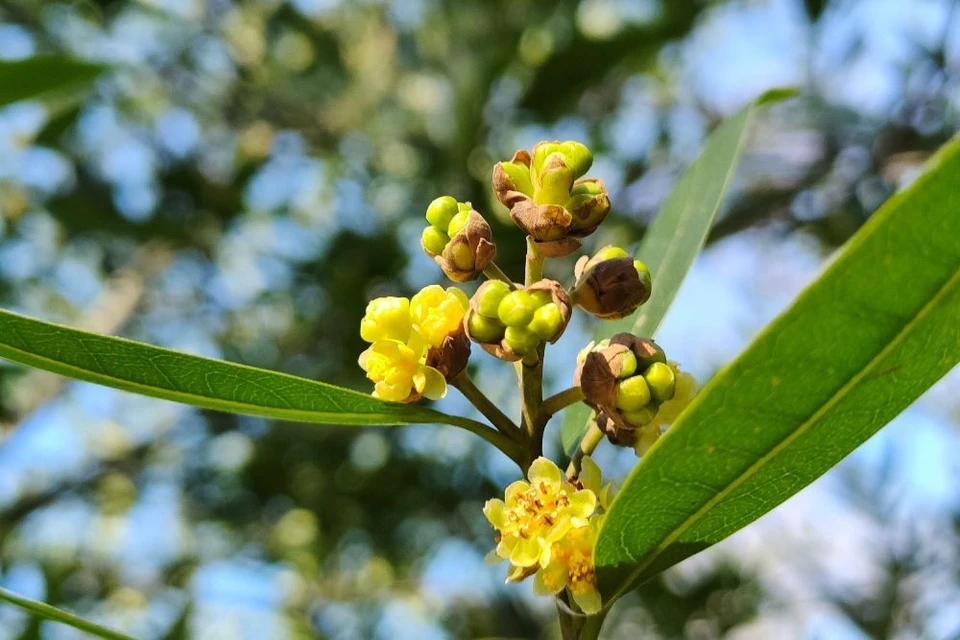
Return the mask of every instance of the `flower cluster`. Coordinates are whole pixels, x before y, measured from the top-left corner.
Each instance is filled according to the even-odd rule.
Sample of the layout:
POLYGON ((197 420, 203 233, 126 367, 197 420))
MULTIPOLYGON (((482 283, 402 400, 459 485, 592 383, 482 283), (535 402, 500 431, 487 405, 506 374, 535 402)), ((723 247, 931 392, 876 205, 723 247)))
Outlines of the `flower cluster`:
MULTIPOLYGON (((527 470, 527 477, 508 486, 503 499, 488 500, 483 511, 497 532, 496 558, 510 562, 509 582, 533 576, 537 594, 558 594, 565 590, 574 606, 589 615, 601 611, 592 551, 611 497, 610 485, 603 486, 599 467, 586 455, 572 462, 566 476, 555 463, 538 456, 547 422, 554 413, 581 399, 596 411, 596 425, 614 444, 633 447, 642 456, 694 397, 696 384, 653 341, 625 333, 589 346, 581 352, 574 378, 574 387, 543 400, 542 388, 544 344, 558 341, 569 324, 574 306, 600 319, 625 319, 651 298, 652 278, 648 267, 620 247, 605 246, 591 256, 581 256, 573 269, 574 284, 569 290, 556 280, 543 278, 544 259, 564 257, 580 248, 582 239, 594 232, 610 211, 610 200, 602 180, 583 177, 594 162, 590 151, 581 143, 552 141, 538 143, 530 152, 523 150, 493 168, 493 190, 515 224, 528 236, 527 273, 518 285, 493 262, 497 252, 490 225, 472 205, 449 196, 438 197, 428 205, 420 245, 451 281, 461 283, 487 277, 470 298, 460 289, 430 285, 411 298, 387 297, 370 301, 361 324, 361 337, 372 345, 358 359, 379 398, 406 403, 443 397, 450 382, 490 421, 490 428, 466 418, 464 422, 527 470), (515 423, 475 386, 465 372, 472 341, 500 360, 515 362, 523 399, 521 420, 515 423)), ((588 454, 601 438, 595 429, 578 454, 588 454)))
POLYGON ((426 217, 429 224, 424 230, 421 237, 421 245, 425 252, 434 259, 448 277, 455 282, 463 282, 476 279, 494 260, 496 252, 489 223, 468 203, 457 202, 452 196, 443 196, 434 200, 427 208, 426 217))
POLYGON ((601 180, 581 177, 589 170, 593 160, 591 152, 582 144, 574 141, 561 142, 541 142, 534 147, 531 154, 524 150, 517 151, 510 161, 498 163, 494 168, 493 187, 499 201, 509 208, 511 219, 536 242, 545 256, 556 257, 568 255, 580 247, 580 239, 592 233, 606 217, 610 209, 610 202, 606 188, 601 180))
POLYGON ((556 342, 565 330, 571 316, 571 305, 564 288, 552 280, 543 280, 525 288, 515 289, 503 281, 492 280, 481 285, 472 299, 466 319, 466 334, 489 352, 501 359, 516 360, 535 352, 543 341, 556 342))
POLYGON ((664 351, 652 340, 638 338, 628 333, 621 333, 610 339, 588 345, 579 355, 575 381, 582 389, 587 403, 598 411, 598 424, 616 444, 635 447, 641 456, 660 435, 663 427, 668 426, 692 399, 696 391, 694 378, 689 374, 681 371, 675 362, 668 362, 664 351))
POLYGON ((409 299, 401 297, 382 297, 371 301, 361 322, 361 337, 372 345, 359 357, 359 364, 375 384, 373 395, 383 399, 398 402, 414 402, 423 397, 438 399, 446 394, 446 380, 455 376, 465 367, 469 351, 469 343, 463 334, 462 326, 468 303, 467 295, 455 288, 444 289, 437 285, 430 285, 409 299))
POLYGON ((535 589, 542 594, 555 594, 567 587, 576 604, 587 614, 599 611, 601 604, 594 573, 593 548, 603 513, 611 500, 611 485, 603 486, 599 467, 588 457, 584 457, 579 478, 573 481, 568 480, 551 460, 541 457, 532 463, 527 475, 529 481, 516 481, 507 487, 504 500, 492 499, 485 504, 484 513, 498 534, 498 543, 494 553, 498 559, 510 561, 509 581, 518 581, 535 574, 535 589))

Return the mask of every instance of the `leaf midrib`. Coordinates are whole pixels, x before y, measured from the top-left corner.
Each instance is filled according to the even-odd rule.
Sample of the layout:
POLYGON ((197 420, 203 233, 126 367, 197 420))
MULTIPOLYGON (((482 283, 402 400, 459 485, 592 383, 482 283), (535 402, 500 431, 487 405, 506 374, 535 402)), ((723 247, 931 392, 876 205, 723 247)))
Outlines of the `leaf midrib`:
MULTIPOLYGON (((631 572, 621 588, 610 598, 609 603, 614 602, 628 590, 636 579, 667 549, 699 520, 703 516, 777 456, 793 442, 801 436, 871 373, 877 365, 909 335, 917 325, 921 323, 942 298, 947 296, 960 281, 960 270, 957 270, 937 291, 930 299, 873 358, 832 396, 808 419, 738 476, 675 529, 631 572)), ((620 545, 626 552, 627 546, 624 541, 625 531, 621 531, 620 545)))
MULTIPOLYGON (((177 390, 148 385, 70 364, 15 347, 7 343, 0 343, 0 358, 6 354, 18 354, 21 360, 46 363, 45 370, 91 382, 109 381, 109 386, 164 400, 174 401, 215 410, 228 410, 233 412, 294 421, 314 423, 341 422, 352 417, 379 421, 383 424, 398 424, 398 413, 337 412, 303 409, 288 409, 234 401, 177 390)), ((432 415, 426 408, 421 416, 403 416, 405 422, 424 422, 436 421, 441 415, 432 415)), ((270 372, 276 375, 288 377, 300 381, 311 381, 280 372, 270 372)), ((351 393, 344 388, 343 393, 351 393)), ((237 364, 238 368, 246 366, 237 364)))

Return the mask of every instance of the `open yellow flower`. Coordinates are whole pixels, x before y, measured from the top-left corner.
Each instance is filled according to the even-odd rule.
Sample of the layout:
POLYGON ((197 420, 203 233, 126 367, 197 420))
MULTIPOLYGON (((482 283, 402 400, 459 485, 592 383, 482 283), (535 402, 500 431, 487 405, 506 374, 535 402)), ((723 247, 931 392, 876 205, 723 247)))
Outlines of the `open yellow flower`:
POLYGON ((364 341, 372 343, 383 340, 398 341, 404 343, 409 340, 411 329, 410 302, 407 298, 399 297, 381 297, 373 300, 368 303, 364 317, 361 321, 360 333, 364 341))
POLYGON ((540 595, 549 595, 559 593, 563 588, 568 588, 574 601, 584 613, 590 614, 598 612, 603 606, 596 582, 593 548, 599 531, 603 516, 597 515, 591 519, 588 526, 572 529, 552 545, 548 562, 537 571, 534 584, 534 591, 540 595))
MULTIPOLYGON (((531 568, 549 563, 551 546, 566 535, 570 530, 587 526, 597 506, 597 496, 591 491, 577 488, 565 479, 560 469, 551 460, 541 457, 534 461, 528 472, 528 481, 516 481, 506 488, 505 500, 493 499, 485 503, 484 514, 500 535, 495 555, 508 561, 517 569, 531 568)), ((523 571, 512 571, 509 580, 519 580, 528 574, 523 571)))
POLYGON ((379 340, 360 355, 359 364, 366 371, 368 379, 375 383, 374 396, 385 400, 397 402, 413 402, 423 397, 438 399, 445 396, 447 387, 445 378, 438 370, 424 364, 422 348, 417 350, 397 340, 379 340))
POLYGON ((444 290, 440 285, 430 285, 414 295, 409 304, 409 317, 413 327, 431 347, 439 346, 447 336, 460 329, 470 301, 464 292, 454 287, 444 290))

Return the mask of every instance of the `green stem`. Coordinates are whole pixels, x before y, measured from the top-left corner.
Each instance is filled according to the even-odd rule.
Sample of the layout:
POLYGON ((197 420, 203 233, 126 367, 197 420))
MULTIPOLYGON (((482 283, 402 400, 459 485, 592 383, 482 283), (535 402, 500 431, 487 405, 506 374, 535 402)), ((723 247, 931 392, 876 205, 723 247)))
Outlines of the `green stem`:
POLYGON ((491 263, 483 272, 488 279, 495 280, 500 280, 513 287, 517 286, 513 282, 495 263, 491 263))
POLYGON ((19 595, 0 587, 0 599, 8 602, 40 618, 61 623, 102 638, 106 638, 110 640, 133 640, 132 637, 102 626, 71 613, 42 602, 36 601, 19 595))
POLYGON ((565 408, 573 404, 584 400, 584 395, 580 386, 569 388, 554 395, 544 400, 541 407, 541 415, 547 420, 554 415, 565 408))
POLYGON ((520 428, 495 405, 475 384, 465 370, 451 380, 451 385, 458 389, 463 396, 469 400, 477 410, 489 420, 498 431, 515 441, 520 435, 520 428))
POLYGON ((527 243, 525 286, 529 286, 543 278, 543 271, 544 257, 536 245, 534 240, 528 236, 527 243))
POLYGON ((576 477, 579 473, 581 464, 584 457, 592 454, 604 437, 604 433, 597 425, 596 418, 593 418, 587 431, 584 435, 569 465, 566 473, 568 478, 576 477))

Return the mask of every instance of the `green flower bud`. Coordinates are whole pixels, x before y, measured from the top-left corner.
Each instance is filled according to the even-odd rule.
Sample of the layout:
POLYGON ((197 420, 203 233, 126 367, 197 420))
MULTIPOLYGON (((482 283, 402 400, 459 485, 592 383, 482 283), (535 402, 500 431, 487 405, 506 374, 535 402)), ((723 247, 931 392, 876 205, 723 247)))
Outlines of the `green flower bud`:
POLYGON ((642 376, 634 376, 624 380, 617 384, 617 392, 615 406, 619 409, 626 413, 639 411, 650 403, 651 397, 650 389, 642 376))
POLYGON ((636 372, 638 363, 636 357, 632 351, 627 350, 620 354, 619 367, 621 369, 617 379, 624 379, 633 376, 636 372))
POLYGON ((431 225, 442 231, 447 230, 453 217, 457 214, 459 210, 457 201, 452 196, 442 196, 433 200, 428 207, 426 211, 426 218, 431 225))
POLYGON ((574 177, 572 171, 566 165, 560 153, 554 153, 547 157, 540 175, 538 187, 535 191, 534 200, 537 204, 549 204, 564 205, 570 198, 570 193, 574 177))
POLYGON ((575 185, 571 190, 571 198, 582 197, 591 198, 604 193, 603 185, 596 181, 590 181, 582 182, 575 185))
POLYGON ((421 244, 426 253, 432 257, 442 253, 450 239, 443 231, 433 226, 427 226, 424 230, 421 237, 421 244))
POLYGON ((447 228, 447 235, 451 237, 455 236, 456 234, 466 226, 469 220, 469 211, 462 211, 452 216, 447 228))
POLYGON ((593 157, 589 149, 581 143, 574 141, 568 141, 560 144, 560 150, 565 160, 566 164, 572 172, 574 178, 580 178, 592 167, 593 157))
POLYGON ((550 292, 541 290, 530 292, 533 297, 537 306, 540 307, 549 303, 552 301, 552 296, 550 292))
POLYGON ((522 327, 528 324, 532 320, 534 313, 538 306, 535 299, 530 293, 521 290, 511 292, 504 297, 498 308, 498 317, 502 323, 510 327, 522 327))
POLYGON ((472 270, 474 267, 474 253, 468 244, 464 243, 457 243, 450 253, 450 257, 451 261, 456 268, 462 271, 472 270))
POLYGON ((650 405, 637 411, 631 412, 624 412, 622 415, 624 420, 637 427, 641 427, 652 421, 656 414, 656 409, 650 405))
POLYGON ((534 191, 529 168, 525 165, 512 162, 501 162, 501 166, 504 172, 512 183, 513 190, 532 197, 534 191))
POLYGON ((487 318, 498 319, 498 309, 505 296, 510 293, 511 289, 507 283, 499 280, 491 280, 486 284, 482 295, 479 299, 477 309, 479 314, 487 318))
POLYGON ((526 328, 521 326, 508 326, 505 331, 503 343, 517 354, 523 356, 533 352, 540 345, 540 338, 532 332, 526 328))
POLYGON ((671 399, 674 397, 676 385, 676 378, 673 369, 666 363, 657 362, 651 365, 647 369, 643 375, 650 389, 652 398, 659 404, 671 399))
POLYGON ((648 267, 642 262, 638 260, 634 260, 634 266, 647 292, 647 295, 641 303, 646 302, 652 292, 652 278, 648 267))
POLYGON ((554 302, 549 302, 536 310, 528 328, 542 340, 553 340, 564 324, 564 320, 561 312, 558 306, 554 302))
POLYGON ((595 264, 602 261, 620 258, 624 258, 629 257, 629 254, 622 248, 614 246, 607 246, 602 249, 592 258, 588 264, 595 264))
POLYGON ((470 313, 468 321, 468 330, 471 337, 480 342, 485 343, 493 343, 498 342, 504 337, 504 328, 500 323, 493 319, 487 318, 477 313, 470 313))

